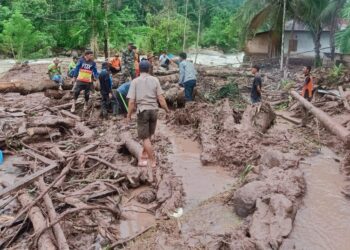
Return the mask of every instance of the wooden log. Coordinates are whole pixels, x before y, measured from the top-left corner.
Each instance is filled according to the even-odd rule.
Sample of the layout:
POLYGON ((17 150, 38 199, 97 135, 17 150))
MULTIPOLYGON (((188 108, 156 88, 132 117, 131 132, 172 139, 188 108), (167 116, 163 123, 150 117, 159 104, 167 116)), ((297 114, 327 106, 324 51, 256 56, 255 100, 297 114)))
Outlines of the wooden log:
POLYGON ((120 134, 121 141, 122 140, 125 144, 125 145, 130 153, 137 159, 139 159, 141 156, 143 149, 143 147, 137 142, 133 139, 131 134, 128 132, 124 132, 120 134))
MULTIPOLYGON (((46 222, 45 218, 41 212, 40 208, 36 206, 32 206, 29 211, 29 217, 32 222, 32 223, 35 233, 39 233, 40 232, 44 229, 46 228, 46 222)), ((38 249, 41 250, 53 250, 57 249, 55 246, 54 242, 52 241, 51 232, 49 231, 45 231, 45 232, 41 234, 38 240, 38 249)), ((22 206, 25 207, 29 206, 32 202, 32 198, 26 193, 22 193, 18 198, 22 206)))
POLYGON ((75 115, 70 112, 66 110, 60 110, 60 113, 65 116, 75 120, 79 122, 81 121, 81 118, 79 116, 75 115))
MULTIPOLYGON (((57 241, 58 247, 61 250, 69 250, 69 246, 63 231, 59 223, 58 223, 53 226, 53 231, 57 241)), ((57 215, 52 201, 49 195, 45 194, 43 198, 46 209, 49 216, 50 222, 52 222, 56 220, 57 219, 57 215)), ((41 176, 36 184, 37 187, 43 192, 47 187, 42 176, 41 176)))
POLYGON ((56 116, 50 115, 46 115, 48 116, 35 117, 29 120, 28 127, 52 127, 56 128, 61 127, 71 128, 75 127, 75 120, 68 118, 64 118, 56 116))
POLYGON ((84 141, 88 142, 86 141, 92 140, 95 135, 95 132, 86 126, 82 123, 81 122, 77 122, 75 128, 78 132, 82 134, 83 135, 79 137, 80 140, 84 141))
POLYGON ((47 89, 46 91, 45 89, 44 95, 49 98, 57 99, 61 99, 65 96, 65 92, 54 89, 47 89))
POLYGON ((349 111, 350 111, 350 106, 345 95, 344 90, 343 92, 343 87, 341 86, 338 87, 340 95, 340 96, 343 102, 345 108, 349 111))
POLYGON ((158 76, 158 78, 161 84, 165 84, 166 82, 177 83, 179 80, 179 74, 175 74, 171 75, 163 76, 158 76))
MULTIPOLYGON (((58 86, 54 83, 48 79, 49 80, 41 81, 33 81, 31 78, 29 83, 29 81, 1 81, 0 84, 0 93, 17 92, 17 93, 26 94, 31 93, 40 92, 44 91, 48 89, 58 89, 58 86)), ((72 88, 73 86, 71 82, 67 81, 63 86, 63 88, 68 90, 72 88)))
POLYGON ((43 127, 31 127, 33 128, 28 128, 27 130, 27 134, 31 137, 33 137, 35 135, 44 136, 42 135, 47 135, 54 131, 54 129, 53 128, 43 127))
POLYGON ((34 181, 39 177, 44 174, 58 167, 58 166, 56 163, 55 165, 51 165, 36 172, 30 175, 28 175, 24 177, 10 186, 2 190, 0 190, 0 198, 2 198, 7 195, 13 192, 17 191, 25 186, 29 185, 30 183, 34 181))
POLYGON ((324 112, 320 109, 314 106, 304 98, 295 91, 291 91, 291 95, 297 100, 310 112, 322 123, 324 127, 330 131, 331 133, 335 135, 344 142, 346 147, 350 149, 350 131, 346 129, 346 128, 339 124, 334 121, 331 116, 324 112))

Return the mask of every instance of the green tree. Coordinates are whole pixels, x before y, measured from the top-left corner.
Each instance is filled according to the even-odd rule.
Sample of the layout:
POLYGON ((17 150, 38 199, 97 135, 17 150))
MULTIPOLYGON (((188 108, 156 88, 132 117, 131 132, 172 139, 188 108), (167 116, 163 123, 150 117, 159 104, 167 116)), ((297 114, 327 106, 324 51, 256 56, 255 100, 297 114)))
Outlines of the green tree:
POLYGON ((213 17, 209 26, 204 29, 202 41, 201 46, 208 47, 212 46, 216 46, 221 49, 227 51, 233 48, 239 48, 239 39, 238 35, 240 31, 240 27, 232 16, 232 14, 228 11, 218 11, 213 17))
MULTIPOLYGON (((147 24, 150 29, 146 38, 145 48, 150 51, 158 53, 164 50, 170 51, 176 53, 182 51, 183 39, 183 33, 185 21, 183 16, 175 13, 171 13, 171 17, 168 18, 167 14, 153 15, 148 14, 147 19, 147 24)), ((190 43, 194 41, 193 34, 186 39, 190 43)), ((189 22, 186 23, 191 26, 189 22)))
POLYGON ((11 53, 13 57, 17 59, 21 59, 28 56, 32 53, 37 53, 37 55, 48 52, 50 45, 54 45, 52 40, 47 36, 41 32, 35 31, 34 27, 29 19, 24 18, 23 15, 16 11, 8 20, 3 22, 4 28, 2 34, 0 35, 1 45, 1 49, 6 53, 11 53))

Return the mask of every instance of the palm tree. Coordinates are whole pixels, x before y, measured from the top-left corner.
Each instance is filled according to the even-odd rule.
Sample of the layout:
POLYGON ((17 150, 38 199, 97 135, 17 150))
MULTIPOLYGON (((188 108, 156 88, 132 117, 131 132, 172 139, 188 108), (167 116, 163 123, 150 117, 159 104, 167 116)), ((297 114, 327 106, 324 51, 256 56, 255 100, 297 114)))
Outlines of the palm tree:
MULTIPOLYGON (((248 0, 242 5, 237 18, 242 21, 244 27, 242 36, 246 39, 251 36, 260 30, 271 30, 270 38, 273 47, 269 49, 269 57, 277 56, 279 54, 280 46, 282 42, 282 35, 284 30, 283 26, 284 0, 248 0)), ((291 16, 293 12, 292 6, 288 0, 286 3, 286 10, 287 16, 291 16)))
POLYGON ((318 65, 320 64, 320 49, 321 45, 320 42, 322 32, 325 27, 329 27, 330 34, 329 38, 330 40, 329 42, 331 50, 331 60, 334 61, 336 44, 335 41, 335 36, 337 29, 337 20, 339 16, 340 10, 345 4, 347 0, 294 0, 294 7, 298 15, 298 19, 307 25, 313 35, 315 46, 315 64, 318 65))

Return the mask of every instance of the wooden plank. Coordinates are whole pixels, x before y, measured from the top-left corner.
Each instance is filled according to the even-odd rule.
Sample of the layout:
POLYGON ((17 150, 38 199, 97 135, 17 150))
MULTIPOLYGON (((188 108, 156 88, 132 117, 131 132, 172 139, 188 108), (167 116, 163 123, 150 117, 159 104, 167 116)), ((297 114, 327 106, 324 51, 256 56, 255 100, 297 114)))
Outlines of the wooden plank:
POLYGON ((57 166, 57 162, 47 158, 41 155, 40 155, 29 149, 26 149, 22 151, 24 153, 34 158, 39 160, 44 163, 48 165, 54 165, 56 164, 57 166))
POLYGON ((17 182, 10 186, 2 190, 0 190, 0 198, 2 198, 8 194, 9 194, 18 190, 34 181, 39 177, 44 174, 58 167, 58 164, 54 163, 56 164, 51 165, 36 172, 30 175, 24 177, 17 182))

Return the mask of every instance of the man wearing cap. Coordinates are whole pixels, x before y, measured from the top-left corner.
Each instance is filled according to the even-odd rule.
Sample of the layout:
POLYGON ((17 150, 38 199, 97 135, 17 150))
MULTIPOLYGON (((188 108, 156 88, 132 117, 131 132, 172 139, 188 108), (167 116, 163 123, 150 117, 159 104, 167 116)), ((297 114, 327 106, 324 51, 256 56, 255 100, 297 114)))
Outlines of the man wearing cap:
POLYGON ((134 57, 134 47, 133 43, 129 43, 127 49, 123 51, 122 56, 122 65, 121 65, 123 76, 121 82, 126 82, 128 78, 134 79, 135 77, 134 57))
POLYGON ((139 65, 140 69, 140 76, 132 81, 129 90, 127 97, 129 100, 127 122, 129 122, 136 105, 137 109, 137 129, 139 138, 143 140, 143 149, 142 153, 139 157, 138 162, 139 166, 147 166, 147 159, 152 167, 156 167, 156 160, 151 141, 151 136, 155 133, 158 114, 158 100, 161 107, 169 114, 169 110, 167 106, 159 80, 155 77, 149 75, 150 63, 146 60, 142 60, 139 65))
POLYGON ((62 88, 63 84, 64 84, 62 75, 61 70, 61 68, 59 64, 60 62, 58 58, 56 58, 52 61, 54 62, 48 66, 48 72, 50 79, 56 83, 59 87, 59 90, 63 90, 62 88))
POLYGON ((117 52, 110 62, 111 65, 110 68, 111 73, 114 74, 119 73, 121 70, 121 62, 119 56, 119 55, 117 52))
POLYGON ((71 110, 72 113, 75 112, 75 107, 76 101, 78 98, 82 90, 84 91, 85 101, 83 110, 86 111, 90 95, 90 91, 92 87, 94 79, 98 79, 98 73, 97 69, 96 64, 94 61, 94 56, 92 51, 89 50, 84 53, 84 57, 81 58, 76 66, 76 67, 73 73, 73 81, 76 82, 73 92, 74 93, 74 97, 71 110))

